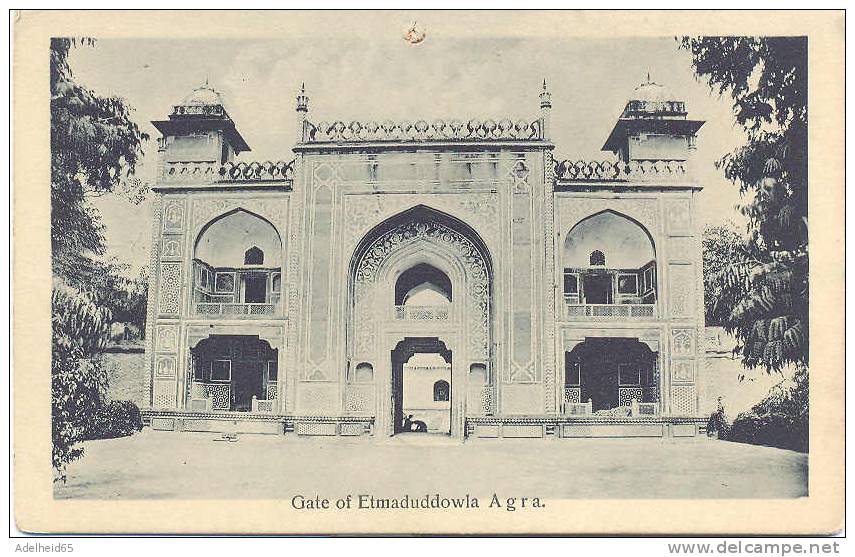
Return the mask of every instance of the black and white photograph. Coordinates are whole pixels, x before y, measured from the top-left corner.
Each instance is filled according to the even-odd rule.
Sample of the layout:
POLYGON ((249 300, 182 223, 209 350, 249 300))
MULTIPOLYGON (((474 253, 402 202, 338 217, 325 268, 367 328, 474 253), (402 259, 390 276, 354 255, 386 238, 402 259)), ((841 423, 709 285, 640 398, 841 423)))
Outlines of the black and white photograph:
MULTIPOLYGON (((632 12, 594 14, 598 35, 572 32, 582 14, 571 12, 159 12, 131 13, 117 30, 62 24, 66 12, 49 13, 52 26, 28 57, 47 70, 30 86, 50 133, 40 155, 50 171, 49 210, 27 233, 51 237, 43 275, 26 277, 17 265, 14 279, 41 283, 38 305, 15 295, 16 336, 27 321, 45 327, 39 343, 16 346, 14 397, 32 380, 50 393, 50 471, 37 481, 58 509, 90 504, 194 505, 222 508, 267 501, 307 522, 249 522, 199 514, 159 529, 117 513, 111 526, 93 518, 93 533, 304 533, 459 534, 494 531, 464 518, 537 521, 565 505, 679 505, 689 517, 706 501, 727 515, 769 500, 798 506, 832 493, 812 481, 815 464, 842 490, 843 276, 822 275, 820 302, 812 300, 808 269, 843 269, 842 158, 827 183, 809 185, 814 157, 836 153, 814 147, 813 101, 831 90, 842 107, 842 81, 814 89, 816 73, 813 57, 822 48, 843 52, 843 15, 817 12, 803 21, 827 24, 821 46, 810 33, 698 33, 689 25, 631 33, 632 12), (262 33, 181 33, 190 20, 244 17, 262 33), (831 211, 808 219, 819 186, 831 211), (162 20, 165 33, 134 32, 134 21, 147 30, 162 20), (46 367, 26 367, 22 361, 35 351, 46 367), (446 512, 460 513, 454 522, 433 526, 446 512), (814 232, 829 242, 814 251, 814 232), (387 518, 366 527, 374 512, 387 518), (611 35, 609 16, 622 23, 611 35)), ((578 512, 542 528, 548 534, 640 533, 597 515, 579 521, 578 512)), ((829 535, 842 522, 842 498, 804 529, 829 535)), ((17 525, 22 531, 81 531, 44 517, 17 525)), ((770 515, 760 532, 799 533, 770 515)), ((15 26, 34 26, 45 13, 22 12, 15 26)), ((31 418, 24 403, 16 405, 16 428, 31 418)), ((47 183, 27 189, 47 201, 47 183)), ((496 524, 495 533, 531 532, 496 524)), ((722 529, 696 522, 695 533, 722 529)), ((16 205, 26 195, 16 177, 16 205)), ((47 471, 44 450, 34 458, 47 471)), ((650 529, 668 534, 666 521, 650 529)))

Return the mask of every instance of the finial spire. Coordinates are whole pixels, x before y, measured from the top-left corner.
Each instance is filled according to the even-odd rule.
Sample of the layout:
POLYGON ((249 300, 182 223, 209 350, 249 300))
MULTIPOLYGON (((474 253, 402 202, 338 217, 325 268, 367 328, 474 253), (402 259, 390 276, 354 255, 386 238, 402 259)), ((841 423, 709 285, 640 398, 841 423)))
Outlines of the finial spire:
POLYGON ((540 99, 540 105, 541 109, 547 109, 551 107, 551 95, 548 90, 547 85, 546 79, 544 77, 543 81, 542 90, 539 95, 540 99))
POLYGON ((305 92, 305 84, 304 81, 301 85, 300 90, 296 98, 296 112, 308 112, 308 103, 309 99, 305 92))

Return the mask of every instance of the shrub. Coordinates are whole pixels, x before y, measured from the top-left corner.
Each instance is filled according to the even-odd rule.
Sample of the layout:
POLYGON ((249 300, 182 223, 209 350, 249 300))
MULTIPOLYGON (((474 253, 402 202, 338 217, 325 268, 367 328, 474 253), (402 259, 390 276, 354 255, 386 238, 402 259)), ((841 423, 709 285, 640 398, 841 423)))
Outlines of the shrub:
POLYGON ((100 408, 91 422, 86 435, 86 439, 109 439, 131 435, 142 429, 142 423, 140 411, 137 405, 130 401, 122 400, 120 401, 111 401, 100 408))
POLYGON ((55 481, 65 481, 67 465, 83 455, 83 449, 79 446, 93 417, 103 404, 108 385, 108 376, 99 354, 107 335, 109 314, 92 303, 85 297, 66 289, 55 289, 52 294, 52 461, 55 472, 55 481))
POLYGON ((727 417, 722 400, 722 397, 718 397, 717 407, 716 411, 711 414, 707 424, 707 430, 708 434, 717 433, 719 439, 728 439, 731 430, 731 426, 727 417))
POLYGON ((788 388, 781 385, 776 386, 765 399, 746 412, 739 414, 733 423, 728 440, 739 442, 771 446, 805 452, 809 451, 809 402, 808 371, 806 367, 799 367, 794 376, 794 385, 788 388))

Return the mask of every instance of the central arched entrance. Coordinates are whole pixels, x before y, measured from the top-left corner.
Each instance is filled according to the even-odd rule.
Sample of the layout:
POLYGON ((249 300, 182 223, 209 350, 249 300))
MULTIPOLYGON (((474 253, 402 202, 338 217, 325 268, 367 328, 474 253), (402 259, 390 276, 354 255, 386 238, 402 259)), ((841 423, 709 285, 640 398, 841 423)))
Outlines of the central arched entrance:
POLYGON ((435 337, 409 337, 399 342, 391 354, 392 376, 392 415, 394 433, 409 432, 447 434, 451 434, 452 366, 452 353, 441 340, 435 337))
MULTIPOLYGON (((374 384, 375 431, 380 435, 393 435, 403 428, 406 378, 403 370, 413 355, 426 353, 443 355, 447 368, 437 363, 430 371, 430 397, 436 396, 423 420, 430 430, 463 436, 465 416, 493 413, 495 374, 492 351, 492 320, 491 311, 492 269, 487 249, 476 232, 460 220, 425 206, 418 206, 388 219, 369 232, 359 244, 351 261, 349 287, 349 310, 347 326, 347 374, 344 387, 345 409, 357 390, 363 391, 367 380, 374 384), (449 424, 431 418, 447 406, 449 424), (364 370, 358 378, 355 371, 364 370)), ((413 396, 427 398, 427 390, 413 396)))

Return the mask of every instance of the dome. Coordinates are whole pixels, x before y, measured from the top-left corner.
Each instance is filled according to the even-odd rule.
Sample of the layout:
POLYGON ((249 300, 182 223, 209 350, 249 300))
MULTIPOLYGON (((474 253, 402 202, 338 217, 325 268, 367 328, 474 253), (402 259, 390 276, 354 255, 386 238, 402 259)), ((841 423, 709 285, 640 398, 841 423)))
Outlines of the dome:
POLYGON ((635 88, 633 96, 630 100, 636 100, 644 102, 662 102, 677 101, 677 99, 663 86, 654 82, 650 81, 648 76, 648 81, 639 85, 635 88))
POLYGON ((673 117, 680 117, 686 114, 684 101, 678 99, 665 87, 651 80, 649 74, 646 81, 637 86, 627 103, 622 116, 626 118, 673 117))
POLYGON ((185 106, 224 105, 220 93, 215 90, 207 82, 195 89, 181 101, 180 105, 185 106))

